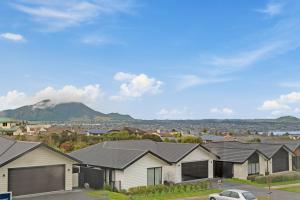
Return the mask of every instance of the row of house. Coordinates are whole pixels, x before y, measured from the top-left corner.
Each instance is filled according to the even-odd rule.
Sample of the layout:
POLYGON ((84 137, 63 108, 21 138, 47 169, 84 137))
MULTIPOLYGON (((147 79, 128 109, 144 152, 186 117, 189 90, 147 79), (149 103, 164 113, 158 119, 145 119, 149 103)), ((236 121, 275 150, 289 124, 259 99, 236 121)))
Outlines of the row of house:
POLYGON ((203 145, 197 144, 187 144, 156 142, 149 140, 137 140, 111 141, 99 143, 73 152, 69 154, 65 154, 58 151, 41 143, 35 142, 30 142, 16 141, 0 137, 0 192, 12 191, 14 196, 63 190, 71 190, 75 187, 81 186, 85 183, 93 184, 97 182, 100 189, 104 184, 108 184, 119 189, 128 189, 133 187, 171 183, 179 183, 189 181, 218 177, 233 177, 242 179, 246 179, 249 175, 258 174, 262 175, 271 174, 288 171, 292 171, 294 151, 300 151, 299 146, 292 150, 284 144, 252 144, 236 142, 215 142, 203 145))

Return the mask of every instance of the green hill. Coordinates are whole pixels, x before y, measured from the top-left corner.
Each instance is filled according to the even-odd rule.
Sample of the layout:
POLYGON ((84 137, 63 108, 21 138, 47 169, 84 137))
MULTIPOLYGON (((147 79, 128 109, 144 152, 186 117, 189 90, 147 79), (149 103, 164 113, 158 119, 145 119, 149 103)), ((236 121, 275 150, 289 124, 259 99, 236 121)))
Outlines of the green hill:
POLYGON ((54 122, 69 121, 99 121, 106 120, 104 121, 113 120, 133 120, 132 116, 126 115, 122 115, 117 113, 105 114, 94 110, 90 108, 83 103, 75 102, 62 103, 56 104, 50 100, 44 100, 33 105, 29 105, 18 108, 17 109, 7 110, 0 112, 0 117, 5 117, 12 118, 20 120, 35 121, 50 121, 54 122))

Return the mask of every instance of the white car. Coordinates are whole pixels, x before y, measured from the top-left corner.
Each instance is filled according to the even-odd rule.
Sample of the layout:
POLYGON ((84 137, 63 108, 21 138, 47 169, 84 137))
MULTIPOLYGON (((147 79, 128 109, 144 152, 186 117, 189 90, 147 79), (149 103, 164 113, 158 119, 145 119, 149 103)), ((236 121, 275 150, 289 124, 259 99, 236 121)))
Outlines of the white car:
POLYGON ((241 190, 224 190, 226 191, 222 191, 224 192, 209 195, 208 200, 257 200, 257 198, 251 193, 247 191, 241 190))

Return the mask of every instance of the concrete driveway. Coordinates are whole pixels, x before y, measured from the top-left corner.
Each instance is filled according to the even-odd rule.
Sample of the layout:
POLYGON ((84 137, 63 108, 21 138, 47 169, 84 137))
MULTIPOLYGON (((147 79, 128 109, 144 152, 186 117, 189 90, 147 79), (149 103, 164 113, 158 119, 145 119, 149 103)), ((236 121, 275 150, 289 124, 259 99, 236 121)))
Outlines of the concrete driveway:
POLYGON ((67 192, 63 192, 47 194, 38 196, 34 195, 23 197, 19 197, 13 199, 20 200, 108 200, 105 198, 97 198, 88 196, 84 191, 79 190, 77 191, 67 192))
MULTIPOLYGON (((260 188, 253 186, 249 185, 245 185, 236 183, 228 183, 226 182, 221 185, 215 185, 215 187, 222 190, 231 189, 237 189, 246 190, 251 192, 257 196, 264 197, 268 197, 269 190, 265 188, 260 188)), ((271 200, 300 200, 300 194, 298 193, 289 192, 277 190, 271 190, 271 200)))

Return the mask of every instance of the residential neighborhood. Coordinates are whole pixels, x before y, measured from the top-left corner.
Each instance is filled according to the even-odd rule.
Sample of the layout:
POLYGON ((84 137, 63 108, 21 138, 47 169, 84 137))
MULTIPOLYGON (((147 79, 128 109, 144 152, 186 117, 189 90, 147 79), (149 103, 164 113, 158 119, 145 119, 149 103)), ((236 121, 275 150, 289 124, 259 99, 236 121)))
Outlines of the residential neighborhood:
POLYGON ((0 2, 0 200, 300 200, 300 0, 98 0, 10 0, 0 2))

